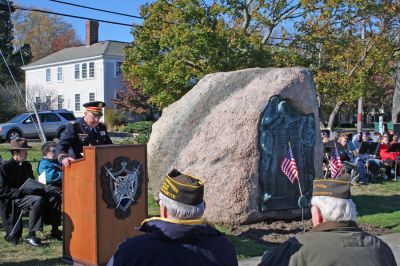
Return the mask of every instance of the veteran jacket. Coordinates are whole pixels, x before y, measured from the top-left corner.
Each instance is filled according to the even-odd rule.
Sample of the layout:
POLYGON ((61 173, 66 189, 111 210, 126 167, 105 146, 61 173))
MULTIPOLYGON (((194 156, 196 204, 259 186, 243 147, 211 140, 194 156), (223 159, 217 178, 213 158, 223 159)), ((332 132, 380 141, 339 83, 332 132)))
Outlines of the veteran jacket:
POLYGON ((290 239, 279 246, 269 250, 264 254, 260 265, 267 265, 314 266, 325 265, 346 266, 350 265, 355 266, 395 266, 396 262, 393 253, 388 245, 380 239, 363 231, 357 226, 355 222, 325 222, 313 228, 310 232, 298 235, 290 239))
POLYGON ((158 218, 153 218, 144 221, 140 229, 144 234, 127 240, 119 246, 115 254, 108 263, 108 266, 114 265, 117 266, 136 266, 158 265, 169 266, 190 265, 194 266, 207 265, 238 265, 234 248, 222 234, 203 220, 180 221, 158 218))
POLYGON ((34 175, 32 169, 31 163, 25 161, 20 164, 13 159, 11 159, 4 164, 0 168, 0 215, 7 235, 12 229, 14 223, 17 219, 18 211, 14 204, 13 200, 23 197, 22 191, 18 188, 29 178, 34 179, 34 175))
POLYGON ((108 134, 107 129, 105 125, 100 123, 97 127, 93 129, 89 127, 83 118, 75 123, 71 123, 67 125, 66 129, 61 136, 60 141, 56 149, 58 156, 58 160, 61 161, 64 157, 69 155, 70 148, 72 149, 73 155, 76 159, 82 158, 83 146, 88 146, 89 144, 94 146, 98 145, 113 144, 108 134), (84 137, 80 137, 79 133, 80 134, 88 134, 84 137))

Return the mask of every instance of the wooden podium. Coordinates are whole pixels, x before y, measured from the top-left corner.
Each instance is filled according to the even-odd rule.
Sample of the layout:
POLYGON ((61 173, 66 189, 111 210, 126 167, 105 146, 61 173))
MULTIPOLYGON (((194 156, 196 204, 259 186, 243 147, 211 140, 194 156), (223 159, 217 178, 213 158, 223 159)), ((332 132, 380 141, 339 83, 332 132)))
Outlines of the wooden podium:
POLYGON ((63 261, 79 265, 102 265, 106 264, 115 251, 119 243, 128 238, 140 234, 134 227, 138 227, 147 216, 147 178, 146 145, 104 145, 84 147, 84 158, 73 161, 70 168, 64 168, 63 187, 63 230, 64 234, 63 251, 63 261), (116 195, 123 196, 115 199, 116 195), (132 193, 135 189, 136 193, 132 193))

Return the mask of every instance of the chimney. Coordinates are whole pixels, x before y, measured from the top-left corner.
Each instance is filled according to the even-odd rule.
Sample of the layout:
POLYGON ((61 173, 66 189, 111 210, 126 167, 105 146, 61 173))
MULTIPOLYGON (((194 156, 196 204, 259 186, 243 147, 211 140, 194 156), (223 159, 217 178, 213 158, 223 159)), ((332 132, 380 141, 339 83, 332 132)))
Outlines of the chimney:
POLYGON ((90 46, 91 44, 99 42, 98 41, 98 33, 99 23, 96 21, 95 21, 90 20, 86 21, 86 46, 90 46))

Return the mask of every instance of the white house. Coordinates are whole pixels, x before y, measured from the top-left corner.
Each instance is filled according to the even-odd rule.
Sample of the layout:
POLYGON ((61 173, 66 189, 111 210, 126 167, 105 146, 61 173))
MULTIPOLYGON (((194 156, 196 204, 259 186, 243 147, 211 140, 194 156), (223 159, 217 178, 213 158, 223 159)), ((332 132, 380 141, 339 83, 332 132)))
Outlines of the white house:
POLYGON ((26 85, 26 95, 28 103, 34 101, 37 105, 46 106, 50 109, 66 109, 74 112, 75 116, 79 117, 83 116, 84 109, 82 106, 83 103, 97 100, 106 102, 107 107, 114 107, 110 99, 115 98, 117 89, 124 89, 120 67, 124 57, 124 48, 129 44, 115 41, 104 41, 98 42, 98 22, 88 21, 86 24, 86 46, 67 48, 59 51, 27 65, 21 68, 25 71, 26 85))

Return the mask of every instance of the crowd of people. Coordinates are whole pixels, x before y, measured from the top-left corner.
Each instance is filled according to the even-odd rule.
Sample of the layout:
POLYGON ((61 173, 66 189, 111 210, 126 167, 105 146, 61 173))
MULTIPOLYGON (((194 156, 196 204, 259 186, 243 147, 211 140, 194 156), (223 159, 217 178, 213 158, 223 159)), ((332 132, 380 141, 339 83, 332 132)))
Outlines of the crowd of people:
POLYGON ((399 176, 399 168, 400 152, 387 150, 391 147, 395 147, 398 142, 398 135, 392 131, 382 134, 375 132, 372 134, 368 131, 358 133, 354 135, 351 133, 344 133, 338 134, 334 132, 331 137, 327 131, 321 131, 322 139, 325 149, 323 168, 326 176, 329 173, 331 160, 334 154, 338 154, 343 165, 343 171, 351 174, 353 184, 365 185, 369 182, 381 178, 385 181, 399 176), (377 145, 370 145, 371 148, 367 151, 361 148, 363 142, 377 145))
MULTIPOLYGON (((377 174, 383 166, 384 179, 390 178, 393 170, 398 172, 396 160, 399 153, 388 151, 391 144, 397 143, 398 139, 396 135, 364 132, 355 135, 343 134, 330 137, 323 132, 322 137, 326 150, 325 168, 329 172, 329 161, 333 150, 339 157, 345 166, 343 172, 338 179, 314 179, 313 184, 313 192, 310 204, 313 228, 310 232, 299 234, 280 245, 270 249, 265 252, 259 265, 333 265, 392 266, 396 265, 394 254, 388 245, 380 239, 362 230, 356 223, 357 214, 355 205, 351 198, 350 187, 351 183, 367 184, 373 174, 377 174), (363 142, 374 142, 378 143, 375 152, 361 153, 363 142)), ((0 214, 6 234, 5 240, 16 246, 21 237, 23 228, 21 218, 25 211, 29 213, 28 233, 25 242, 33 247, 43 247, 41 241, 35 234, 43 229, 43 224, 51 224, 50 237, 63 241, 63 235, 59 227, 61 223, 62 166, 69 167, 74 160, 82 158, 83 145, 112 144, 105 126, 99 122, 102 115, 103 102, 91 102, 84 105, 86 109, 84 119, 69 125, 58 143, 48 142, 42 146, 43 159, 38 164, 37 172, 45 184, 27 186, 27 181, 35 179, 32 166, 27 160, 30 147, 26 139, 13 139, 10 144, 11 159, 0 166, 0 214)), ((163 179, 159 194, 160 217, 144 220, 139 230, 145 234, 130 238, 120 244, 108 262, 107 266, 141 265, 238 265, 235 248, 221 232, 202 218, 206 208, 204 197, 204 183, 198 178, 174 169, 163 179)))

